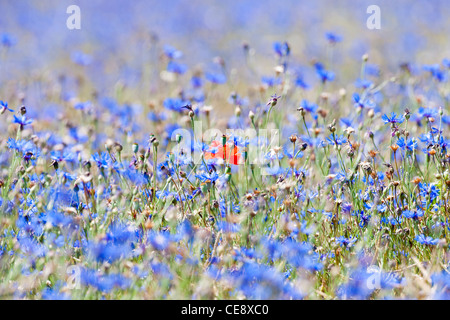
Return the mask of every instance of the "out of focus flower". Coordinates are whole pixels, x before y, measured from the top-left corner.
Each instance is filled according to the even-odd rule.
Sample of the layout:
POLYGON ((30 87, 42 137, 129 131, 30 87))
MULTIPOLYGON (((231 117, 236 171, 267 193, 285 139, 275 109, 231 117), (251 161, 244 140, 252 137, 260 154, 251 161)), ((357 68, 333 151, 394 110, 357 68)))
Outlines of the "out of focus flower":
POLYGON ((402 115, 398 116, 397 115, 394 111, 393 113, 392 111, 391 116, 387 116, 385 113, 382 117, 382 119, 386 125, 388 123, 394 124, 395 123, 399 123, 397 124, 403 123, 404 119, 404 118, 402 115))
POLYGON ((167 68, 167 72, 168 71, 179 74, 184 74, 187 70, 188 69, 186 65, 173 61, 169 61, 167 68))
POLYGON ((342 37, 336 34, 331 32, 327 32, 325 35, 328 41, 332 44, 334 44, 342 41, 342 37))
POLYGON ((209 72, 205 74, 205 78, 209 81, 215 84, 222 84, 226 83, 227 79, 226 76, 220 73, 211 73, 209 72))
POLYGON ((164 54, 170 59, 177 59, 182 57, 183 55, 183 53, 175 48, 169 45, 165 45, 163 49, 164 50, 164 54))
POLYGON ((0 101, 0 114, 6 113, 4 112, 7 111, 13 112, 15 110, 8 108, 8 103, 3 101, 0 101))
POLYGON ((416 241, 424 245, 436 245, 439 241, 439 239, 435 239, 429 236, 425 236, 424 234, 419 234, 421 235, 417 235, 415 238, 416 241))
POLYGON ((72 53, 71 58, 73 62, 81 66, 88 66, 92 61, 92 57, 89 55, 77 51, 72 53))
POLYGON ((15 42, 17 42, 15 37, 8 33, 4 33, 0 34, 0 44, 5 47, 11 47, 17 43, 15 42))
POLYGON ((447 79, 447 75, 443 72, 438 64, 433 64, 435 65, 426 65, 422 68, 426 71, 430 72, 433 78, 434 78, 440 82, 445 82, 447 79))
POLYGON ((335 74, 331 71, 326 70, 323 65, 323 64, 317 62, 317 63, 314 64, 315 69, 317 74, 320 78, 322 83, 329 82, 333 81, 335 77, 335 74))
POLYGON ((23 127, 27 125, 30 125, 33 121, 33 119, 30 119, 25 116, 27 115, 23 115, 19 117, 18 118, 15 114, 12 122, 15 123, 19 124, 22 128, 23 127))
POLYGON ((281 57, 285 57, 289 56, 290 52, 290 48, 287 42, 282 42, 284 43, 279 42, 275 42, 273 45, 273 49, 278 56, 281 57))

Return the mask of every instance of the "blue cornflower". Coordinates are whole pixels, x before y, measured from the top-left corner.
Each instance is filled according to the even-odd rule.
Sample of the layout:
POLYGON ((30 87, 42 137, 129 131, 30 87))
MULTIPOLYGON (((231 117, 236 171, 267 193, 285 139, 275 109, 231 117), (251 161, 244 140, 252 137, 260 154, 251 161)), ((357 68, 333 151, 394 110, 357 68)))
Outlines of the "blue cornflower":
POLYGON ((341 124, 346 126, 347 127, 352 127, 352 120, 348 118, 340 118, 340 120, 341 124))
POLYGON ((313 103, 308 102, 307 100, 303 99, 300 104, 300 108, 303 108, 303 110, 311 113, 315 113, 317 111, 318 107, 318 105, 313 103))
POLYGON ((154 274, 158 275, 164 278, 170 279, 170 281, 173 277, 172 273, 169 267, 165 264, 156 262, 157 263, 151 263, 150 266, 154 274))
POLYGON ((19 124, 21 127, 22 128, 27 125, 30 125, 33 121, 33 119, 28 119, 25 114, 20 117, 16 117, 18 116, 14 115, 14 118, 12 122, 15 123, 19 124))
POLYGON ((430 202, 432 202, 439 196, 440 192, 440 191, 434 184, 428 185, 425 183, 419 183, 419 187, 420 195, 425 198, 429 195, 430 197, 430 202))
POLYGON ((377 211, 381 213, 382 213, 386 212, 387 208, 388 207, 384 204, 379 204, 381 205, 377 205, 377 211))
POLYGON ((220 73, 211 73, 209 72, 205 74, 205 78, 209 81, 215 84, 222 84, 226 83, 227 79, 226 76, 220 73))
POLYGON ((197 76, 193 76, 191 79, 191 85, 195 88, 201 88, 203 86, 204 82, 204 81, 201 77, 197 76))
POLYGON ((446 68, 450 68, 450 59, 446 58, 444 58, 442 62, 442 65, 446 68))
POLYGON ((372 108, 374 107, 374 103, 371 101, 362 99, 358 93, 354 93, 352 96, 352 98, 354 102, 354 105, 357 109, 357 107, 364 108, 372 108))
POLYGON ((92 61, 92 57, 89 55, 85 54, 81 52, 74 52, 71 54, 71 58, 73 62, 81 66, 85 66, 89 65, 92 61))
POLYGON ((0 36, 0 42, 2 46, 7 47, 11 47, 17 43, 16 38, 11 35, 12 34, 6 33, 2 33, 0 36))
POLYGON ((425 236, 424 234, 419 234, 421 235, 417 235, 415 238, 416 241, 424 245, 436 245, 439 241, 439 239, 435 239, 429 236, 425 236))
POLYGON ((218 221, 217 226, 219 230, 221 230, 226 233, 234 233, 239 232, 240 228, 241 228, 240 225, 239 225, 235 223, 231 223, 224 221, 218 221))
POLYGON ((227 211, 228 209, 227 204, 225 200, 226 199, 221 198, 219 202, 219 210, 221 214, 221 217, 224 218, 226 217, 227 211))
POLYGON ((102 152, 100 156, 98 153, 96 153, 92 156, 92 160, 96 163, 99 168, 107 168, 109 167, 110 157, 108 153, 104 152, 102 152))
POLYGON ((379 77, 380 75, 380 69, 377 65, 373 64, 366 64, 365 67, 365 73, 370 76, 379 77))
POLYGON ((372 293, 374 289, 389 289, 401 286, 403 283, 403 279, 396 274, 392 273, 385 273, 376 267, 374 271, 373 266, 367 267, 358 266, 358 268, 350 273, 349 282, 338 287, 337 292, 339 298, 344 299, 368 299, 372 293))
POLYGON ((430 132, 427 134, 423 134, 419 136, 419 140, 427 145, 427 147, 421 150, 425 153, 429 154, 429 148, 433 145, 438 145, 443 151, 444 153, 446 150, 448 145, 448 141, 445 139, 443 135, 439 134, 440 135, 433 134, 430 132))
POLYGON ((327 140, 327 141, 329 145, 341 145, 347 142, 347 140, 343 135, 339 136, 335 136, 331 135, 325 139, 327 140))
POLYGON ((227 98, 228 103, 238 106, 244 106, 248 105, 248 98, 245 97, 243 98, 238 94, 234 92, 232 93, 231 93, 228 99, 227 98))
MULTIPOLYGON (((309 235, 313 233, 316 229, 314 225, 310 225, 310 226, 307 225, 307 221, 302 221, 301 227, 300 230, 303 234, 309 235)), ((298 230, 297 231, 298 233, 298 230)))
POLYGON ((276 152, 272 150, 265 154, 264 158, 270 161, 277 160, 279 160, 283 158, 284 157, 283 153, 279 152, 276 152))
POLYGON ((435 65, 425 65, 423 66, 423 70, 430 72, 433 77, 434 78, 440 82, 445 82, 447 79, 446 74, 441 70, 439 65, 437 64, 433 64, 435 65))
POLYGON ((92 103, 89 101, 85 101, 87 102, 80 102, 75 104, 74 107, 75 109, 80 110, 85 110, 89 108, 90 106, 91 108, 92 103))
POLYGON ((99 242, 89 242, 87 248, 89 257, 94 260, 101 263, 106 262, 104 261, 111 263, 120 259, 128 257, 132 254, 130 244, 126 243, 116 244, 103 241, 99 242))
POLYGON ((32 237, 27 234, 26 235, 20 236, 17 237, 18 242, 20 247, 20 250, 27 256, 31 258, 41 257, 45 256, 47 252, 47 248, 33 237, 32 237))
POLYGON ((297 156, 294 158, 302 158, 304 154, 300 151, 296 149, 294 152, 290 146, 287 145, 283 147, 283 151, 284 155, 285 155, 290 159, 291 159, 295 156, 293 155, 297 156))
POLYGON ((73 222, 73 218, 65 215, 56 211, 53 210, 46 213, 46 215, 47 223, 51 223, 53 226, 57 226, 59 227, 64 226, 68 226, 73 222))
POLYGON ((74 160, 75 157, 73 153, 66 149, 63 150, 57 151, 55 151, 55 150, 50 153, 51 159, 55 161, 61 162, 62 161, 70 161, 74 160))
POLYGON ((81 275, 81 283, 86 286, 91 286, 105 293, 112 291, 116 287, 117 287, 123 290, 132 285, 132 280, 120 274, 114 273, 103 274, 98 271, 94 269, 88 269, 82 268, 81 275))
POLYGON ((230 275, 230 280, 234 282, 236 287, 248 298, 257 300, 266 299, 301 299, 303 296, 301 292, 296 288, 286 283, 284 274, 279 272, 275 268, 249 261, 245 261, 240 269, 233 271, 230 275))
POLYGON ((5 102, 0 100, 0 114, 2 114, 6 111, 14 112, 13 111, 15 110, 13 110, 9 108, 8 109, 8 104, 5 100, 5 102))
POLYGON ((403 122, 404 120, 404 116, 401 116, 403 115, 397 117, 397 114, 394 112, 392 112, 390 117, 385 114, 382 116, 382 120, 383 120, 385 124, 390 123, 394 124, 395 123, 399 123, 399 124, 403 122))
POLYGON ((306 83, 301 75, 297 75, 294 82, 296 86, 300 87, 304 89, 308 89, 310 86, 306 83))
POLYGON ((411 219, 418 219, 418 218, 423 216, 424 215, 424 211, 420 209, 416 210, 418 211, 407 210, 403 211, 402 215, 406 218, 411 219))
POLYGON ((167 249, 173 242, 174 244, 175 238, 168 232, 150 232, 148 236, 148 241, 152 246, 154 248, 159 251, 163 251, 167 249))
POLYGON ((417 116, 419 119, 424 118, 436 118, 438 114, 438 110, 432 108, 428 108, 420 107, 419 108, 417 111, 417 116))
POLYGON ((410 139, 406 144, 405 141, 405 140, 402 136, 401 138, 399 138, 396 144, 403 150, 405 150, 405 149, 412 152, 413 151, 417 149, 418 144, 416 139, 414 138, 410 139))
POLYGON ((229 143, 234 143, 234 145, 240 148, 248 147, 250 143, 248 139, 242 136, 232 134, 228 140, 229 143))
POLYGON ((139 234, 137 230, 131 225, 120 223, 115 223, 110 226, 108 232, 106 235, 106 241, 113 244, 117 245, 121 244, 134 242, 139 240, 139 234))
POLYGON ((77 177, 76 175, 72 174, 71 174, 67 172, 60 171, 60 174, 62 178, 66 181, 74 181, 77 177))
POLYGON ((323 64, 317 62, 317 63, 314 64, 314 66, 316 70, 317 75, 320 77, 322 83, 324 83, 327 81, 331 82, 332 81, 334 80, 335 76, 335 75, 332 71, 328 71, 324 68, 323 64))
POLYGON ((389 217, 385 217, 381 218, 381 222, 387 225, 391 225, 394 226, 402 223, 402 220, 399 216, 398 218, 391 216, 387 216, 389 217))
POLYGON ((287 42, 282 43, 280 42, 275 42, 273 45, 273 49, 278 56, 280 57, 289 56, 290 52, 290 48, 287 42))
POLYGON ((331 32, 327 32, 325 35, 328 41, 332 44, 334 44, 342 41, 342 37, 336 34, 331 32))
POLYGON ((169 71, 178 74, 184 74, 187 70, 188 69, 186 65, 184 64, 178 63, 174 61, 169 61, 168 65, 167 66, 167 71, 169 71))
POLYGON ((346 238, 343 236, 341 236, 335 239, 336 243, 347 248, 350 247, 354 246, 353 245, 357 240, 358 239, 352 236, 350 238, 346 238))
MULTIPOLYGON (((344 214, 349 214, 352 208, 352 204, 348 202, 343 202, 341 205, 341 212, 344 214)), ((345 173, 344 176, 345 178, 345 173)))
POLYGON ((357 79, 355 82, 355 87, 357 88, 361 88, 366 89, 371 87, 372 85, 373 87, 373 82, 369 80, 363 79, 357 79))
POLYGON ((364 228, 368 223, 371 217, 371 215, 365 215, 363 210, 360 210, 359 214, 360 220, 361 218, 359 225, 362 228, 364 228))
POLYGON ((61 292, 58 290, 47 287, 42 291, 42 299, 47 300, 69 300, 70 298, 70 296, 68 294, 61 292))
POLYGON ((177 59, 182 57, 183 55, 183 53, 175 48, 169 45, 165 45, 163 49, 165 55, 170 59, 177 59))
POLYGON ((219 178, 219 176, 216 171, 212 171, 214 172, 208 173, 204 172, 200 174, 197 174, 196 176, 200 181, 204 183, 209 182, 213 183, 214 182, 219 178))
POLYGON ((166 120, 167 117, 165 113, 164 112, 158 113, 153 112, 149 112, 147 115, 147 118, 153 122, 159 122, 165 120, 166 120))
POLYGON ((435 127, 431 127, 431 130, 430 131, 432 135, 442 135, 443 132, 437 128, 435 127))
POLYGON ((265 170, 266 174, 274 176, 281 174, 283 174, 285 170, 281 167, 276 165, 271 167, 266 167, 265 170))
POLYGON ((436 139, 435 138, 431 133, 426 133, 428 134, 422 134, 418 137, 420 141, 426 144, 427 145, 432 145, 436 143, 436 139))
MULTIPOLYGON (((307 176, 308 176, 308 172, 304 169, 300 168, 301 169, 294 169, 296 168, 292 169, 292 173, 298 180, 301 176, 302 179, 307 176)), ((301 157, 304 155, 300 156, 300 154, 296 157, 301 157)))
POLYGON ((163 102, 164 109, 165 108, 169 110, 178 112, 182 112, 183 109, 181 108, 183 107, 190 104, 191 103, 187 100, 182 99, 178 98, 166 98, 163 102))
POLYGON ((23 140, 19 140, 17 141, 11 138, 8 138, 7 143, 9 149, 13 149, 23 153, 24 155, 28 152, 30 152, 36 155, 40 154, 40 150, 30 141, 23 140))
POLYGON ((279 78, 273 77, 263 76, 261 80, 263 83, 264 84, 270 87, 272 87, 278 85, 282 83, 282 80, 279 78))

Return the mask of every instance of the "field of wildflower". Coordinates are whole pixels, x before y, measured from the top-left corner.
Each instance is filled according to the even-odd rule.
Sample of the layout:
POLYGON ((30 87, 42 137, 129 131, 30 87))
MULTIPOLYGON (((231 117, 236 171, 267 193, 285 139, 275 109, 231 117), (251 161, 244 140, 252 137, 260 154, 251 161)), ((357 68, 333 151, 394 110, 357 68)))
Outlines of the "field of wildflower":
POLYGON ((318 1, 134 1, 27 1, 0 2, 0 125, 0 299, 114 299, 182 300, 413 299, 450 299, 450 149, 450 78, 449 7, 446 1, 318 1), (371 13, 381 20, 379 28, 369 28, 371 13), (380 11, 367 12, 373 4, 380 11))

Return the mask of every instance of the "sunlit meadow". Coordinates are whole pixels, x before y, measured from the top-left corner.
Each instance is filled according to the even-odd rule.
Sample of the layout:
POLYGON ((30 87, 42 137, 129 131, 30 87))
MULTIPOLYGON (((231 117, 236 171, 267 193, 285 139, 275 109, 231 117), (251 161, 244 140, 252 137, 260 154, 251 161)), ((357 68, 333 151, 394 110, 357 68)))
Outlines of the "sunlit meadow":
POLYGON ((51 1, 0 1, 0 299, 450 299, 449 255, 450 251, 450 153, 448 149, 450 124, 450 83, 449 7, 446 1, 285 1, 51 1), (80 9, 80 28, 69 28, 67 8, 74 4, 80 9), (368 6, 379 6, 380 28, 368 28, 368 6))

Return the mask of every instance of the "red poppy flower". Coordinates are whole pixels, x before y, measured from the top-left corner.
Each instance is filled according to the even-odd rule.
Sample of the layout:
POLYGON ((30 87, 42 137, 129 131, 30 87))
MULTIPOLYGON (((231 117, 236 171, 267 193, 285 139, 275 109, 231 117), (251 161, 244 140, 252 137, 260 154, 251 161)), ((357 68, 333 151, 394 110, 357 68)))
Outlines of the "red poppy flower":
POLYGON ((205 160, 214 159, 220 159, 224 160, 224 162, 236 165, 240 164, 241 154, 239 152, 239 148, 229 143, 227 143, 224 145, 218 141, 215 140, 211 143, 209 151, 205 152, 205 160))

